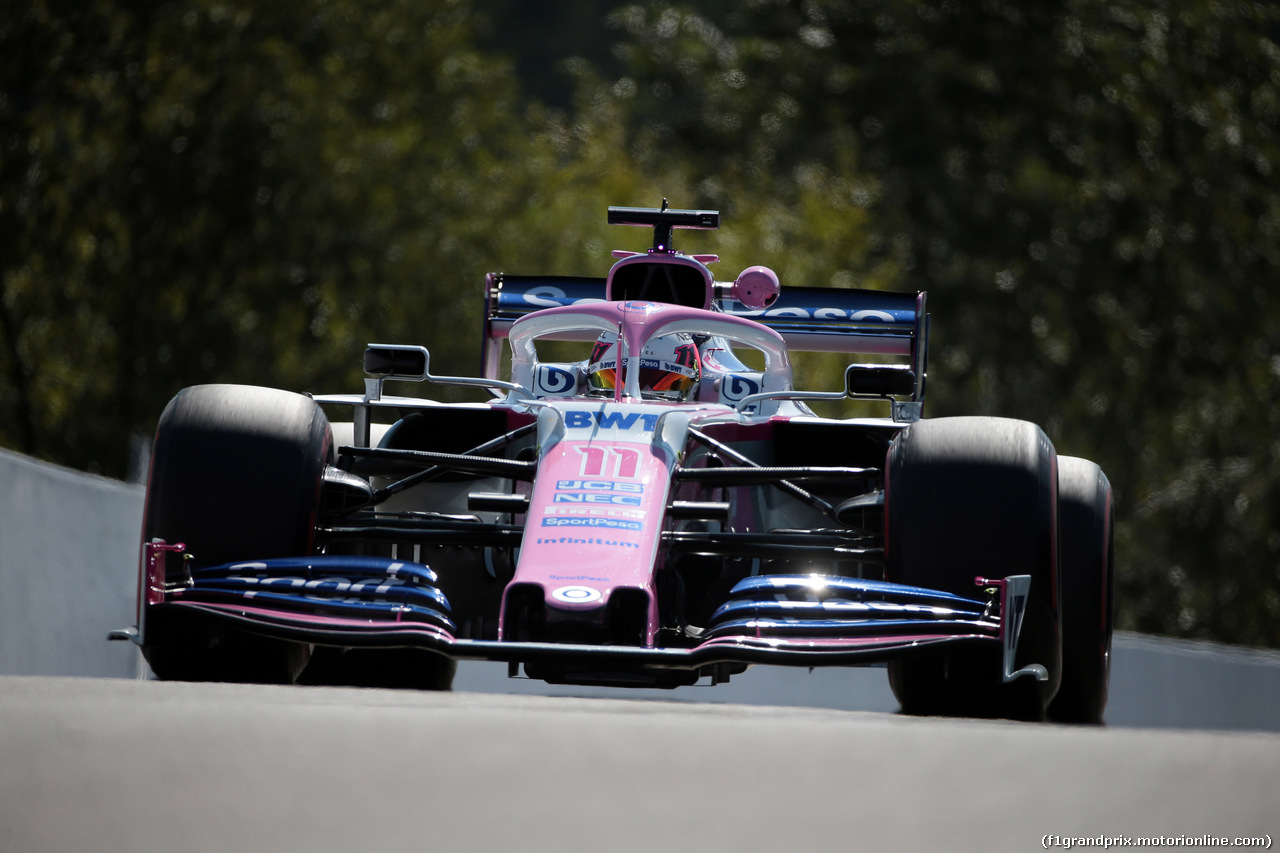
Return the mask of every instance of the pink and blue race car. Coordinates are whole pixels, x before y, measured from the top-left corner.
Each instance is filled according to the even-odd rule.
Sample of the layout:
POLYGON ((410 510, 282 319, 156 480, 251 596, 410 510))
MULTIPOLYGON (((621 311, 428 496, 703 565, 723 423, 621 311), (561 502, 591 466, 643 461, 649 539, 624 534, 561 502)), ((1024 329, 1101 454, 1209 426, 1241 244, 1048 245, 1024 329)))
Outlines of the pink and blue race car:
POLYGON ((653 228, 652 249, 619 253, 605 278, 487 276, 480 376, 433 376, 426 347, 373 344, 364 353, 364 393, 314 396, 249 386, 205 385, 181 390, 160 416, 147 492, 136 626, 116 633, 139 644, 158 678, 448 688, 459 660, 505 661, 511 673, 556 683, 659 687, 724 682, 752 665, 883 666, 905 712, 1098 722, 1106 702, 1112 622, 1112 495, 1102 470, 1087 460, 1062 456, 1034 423, 990 417, 923 418, 928 326, 924 294, 781 286, 770 269, 751 266, 729 284, 714 281, 711 255, 684 255, 672 246, 675 229, 719 227, 718 212, 668 209, 609 208, 609 222, 653 228), (876 362, 849 364, 840 392, 798 391, 792 383, 791 351, 873 354, 876 362), (386 393, 388 382, 472 386, 489 400, 458 404, 386 393), (883 400, 889 417, 840 419, 816 416, 812 400, 883 400))

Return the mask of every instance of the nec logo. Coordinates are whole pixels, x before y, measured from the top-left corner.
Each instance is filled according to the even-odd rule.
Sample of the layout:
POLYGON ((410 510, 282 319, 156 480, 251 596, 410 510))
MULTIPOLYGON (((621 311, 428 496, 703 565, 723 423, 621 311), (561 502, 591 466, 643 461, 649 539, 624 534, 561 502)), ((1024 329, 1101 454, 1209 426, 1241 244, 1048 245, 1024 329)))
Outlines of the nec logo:
POLYGON ((595 505, 602 504, 635 507, 642 507, 642 499, 640 495, 630 494, 599 493, 595 492, 583 493, 557 492, 553 498, 553 503, 590 504, 595 505))
POLYGON ((653 432, 660 416, 656 414, 643 414, 638 412, 598 411, 569 410, 565 412, 565 426, 572 429, 590 428, 593 424, 605 429, 620 429, 629 431, 638 427, 645 432, 653 432))

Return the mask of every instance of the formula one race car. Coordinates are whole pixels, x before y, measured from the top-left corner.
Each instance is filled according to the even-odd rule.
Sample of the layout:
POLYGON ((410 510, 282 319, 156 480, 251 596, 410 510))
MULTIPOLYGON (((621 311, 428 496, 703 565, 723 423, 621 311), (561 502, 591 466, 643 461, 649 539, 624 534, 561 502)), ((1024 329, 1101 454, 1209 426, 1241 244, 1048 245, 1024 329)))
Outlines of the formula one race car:
POLYGON ((1106 701, 1111 633, 1112 509, 1108 480, 1091 461, 1060 456, 1037 425, 992 417, 922 419, 928 324, 924 294, 781 286, 771 269, 751 266, 730 283, 716 282, 708 266, 716 256, 681 254, 671 245, 674 228, 718 228, 718 212, 668 209, 609 208, 609 223, 653 228, 650 251, 620 252, 605 279, 489 275, 486 280, 482 368, 477 378, 432 375, 426 347, 373 344, 364 352, 364 394, 310 396, 259 387, 208 385, 181 390, 159 418, 146 501, 137 626, 115 633, 139 643, 158 678, 449 688, 458 659, 506 661, 510 673, 555 683, 664 687, 723 681, 753 665, 884 666, 905 712, 1099 722, 1106 701), (841 392, 793 389, 789 350, 876 354, 879 363, 848 365, 841 392), (384 393, 389 380, 474 386, 489 393, 487 402, 448 403, 384 393), (815 416, 807 401, 847 398, 883 400, 891 417, 834 419, 815 416), (504 338, 511 351, 508 373, 500 363, 504 338), (332 423, 325 411, 354 413, 332 423))

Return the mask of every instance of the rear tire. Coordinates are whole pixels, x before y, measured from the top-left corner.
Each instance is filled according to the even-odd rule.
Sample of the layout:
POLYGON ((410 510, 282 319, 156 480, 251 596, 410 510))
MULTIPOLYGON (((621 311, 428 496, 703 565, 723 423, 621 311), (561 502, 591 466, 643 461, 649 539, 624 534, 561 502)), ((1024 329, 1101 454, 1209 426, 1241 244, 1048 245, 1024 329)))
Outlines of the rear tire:
MULTIPOLYGON (((333 447, 328 419, 311 398, 282 390, 236 385, 203 385, 180 390, 162 413, 156 433, 144 515, 143 541, 159 538, 171 543, 185 543, 193 569, 236 561, 307 555, 313 552, 315 519, 323 473, 333 447)), ((215 624, 179 619, 148 619, 143 651, 157 677, 168 680, 292 682, 308 659, 309 646, 260 637, 215 624)))
POLYGON ((1008 419, 969 417, 920 421, 905 428, 892 443, 886 464, 886 576, 889 581, 976 597, 975 577, 999 578, 1017 574, 1031 575, 1030 593, 1016 655, 1015 668, 1040 663, 1050 675, 1043 683, 1027 676, 1003 684, 1000 655, 957 651, 909 657, 889 663, 890 685, 907 714, 1000 717, 1028 720, 1043 720, 1047 703, 1057 690, 1061 674, 1062 647, 1057 608, 1057 559, 1056 454, 1046 435, 1034 424, 1008 419))
POLYGON ((1049 717, 1057 722, 1101 724, 1107 700, 1113 623, 1113 525, 1114 513, 1111 487, 1103 471, 1091 461, 1073 457, 1059 457, 1059 521, 1061 560, 1060 578, 1063 643, 1063 672, 1061 688, 1048 709, 1049 717))

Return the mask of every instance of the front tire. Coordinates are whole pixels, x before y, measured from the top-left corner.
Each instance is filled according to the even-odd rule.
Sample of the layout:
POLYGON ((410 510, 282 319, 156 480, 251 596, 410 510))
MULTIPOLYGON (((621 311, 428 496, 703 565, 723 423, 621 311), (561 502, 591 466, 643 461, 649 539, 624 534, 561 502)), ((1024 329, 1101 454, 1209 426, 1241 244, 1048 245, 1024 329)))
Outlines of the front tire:
MULTIPOLYGON (((333 448, 327 417, 310 397, 279 390, 239 385, 203 385, 181 390, 162 413, 156 433, 144 515, 143 541, 159 538, 171 543, 185 543, 193 569, 238 561, 309 555, 313 551, 315 519, 323 473, 333 448)), ((221 626, 171 616, 148 621, 142 651, 159 679, 291 683, 308 660, 308 646, 260 637, 221 626)))
POLYGON ((975 597, 974 578, 1029 574, 1032 579, 1027 607, 1017 649, 1015 669, 1040 663, 1050 674, 1046 682, 1025 677, 1003 684, 999 655, 953 652, 904 658, 889 664, 890 685, 907 714, 1000 717, 1040 721, 1060 681, 1062 653, 1057 607, 1057 553, 1056 454, 1046 435, 1032 423, 987 417, 924 420, 906 427, 893 441, 886 464, 886 577, 890 581, 975 597))
POLYGON ((309 664, 299 679, 301 684, 311 685, 447 691, 451 689, 457 666, 456 660, 427 650, 410 648, 372 649, 346 648, 317 648, 309 664))
POLYGON ((1061 688, 1048 709, 1049 717, 1057 722, 1101 724, 1108 694, 1113 618, 1113 526, 1114 514, 1111 485, 1099 467, 1088 460, 1072 457, 1059 457, 1059 524, 1062 562, 1060 575, 1063 642, 1063 674, 1061 688))

